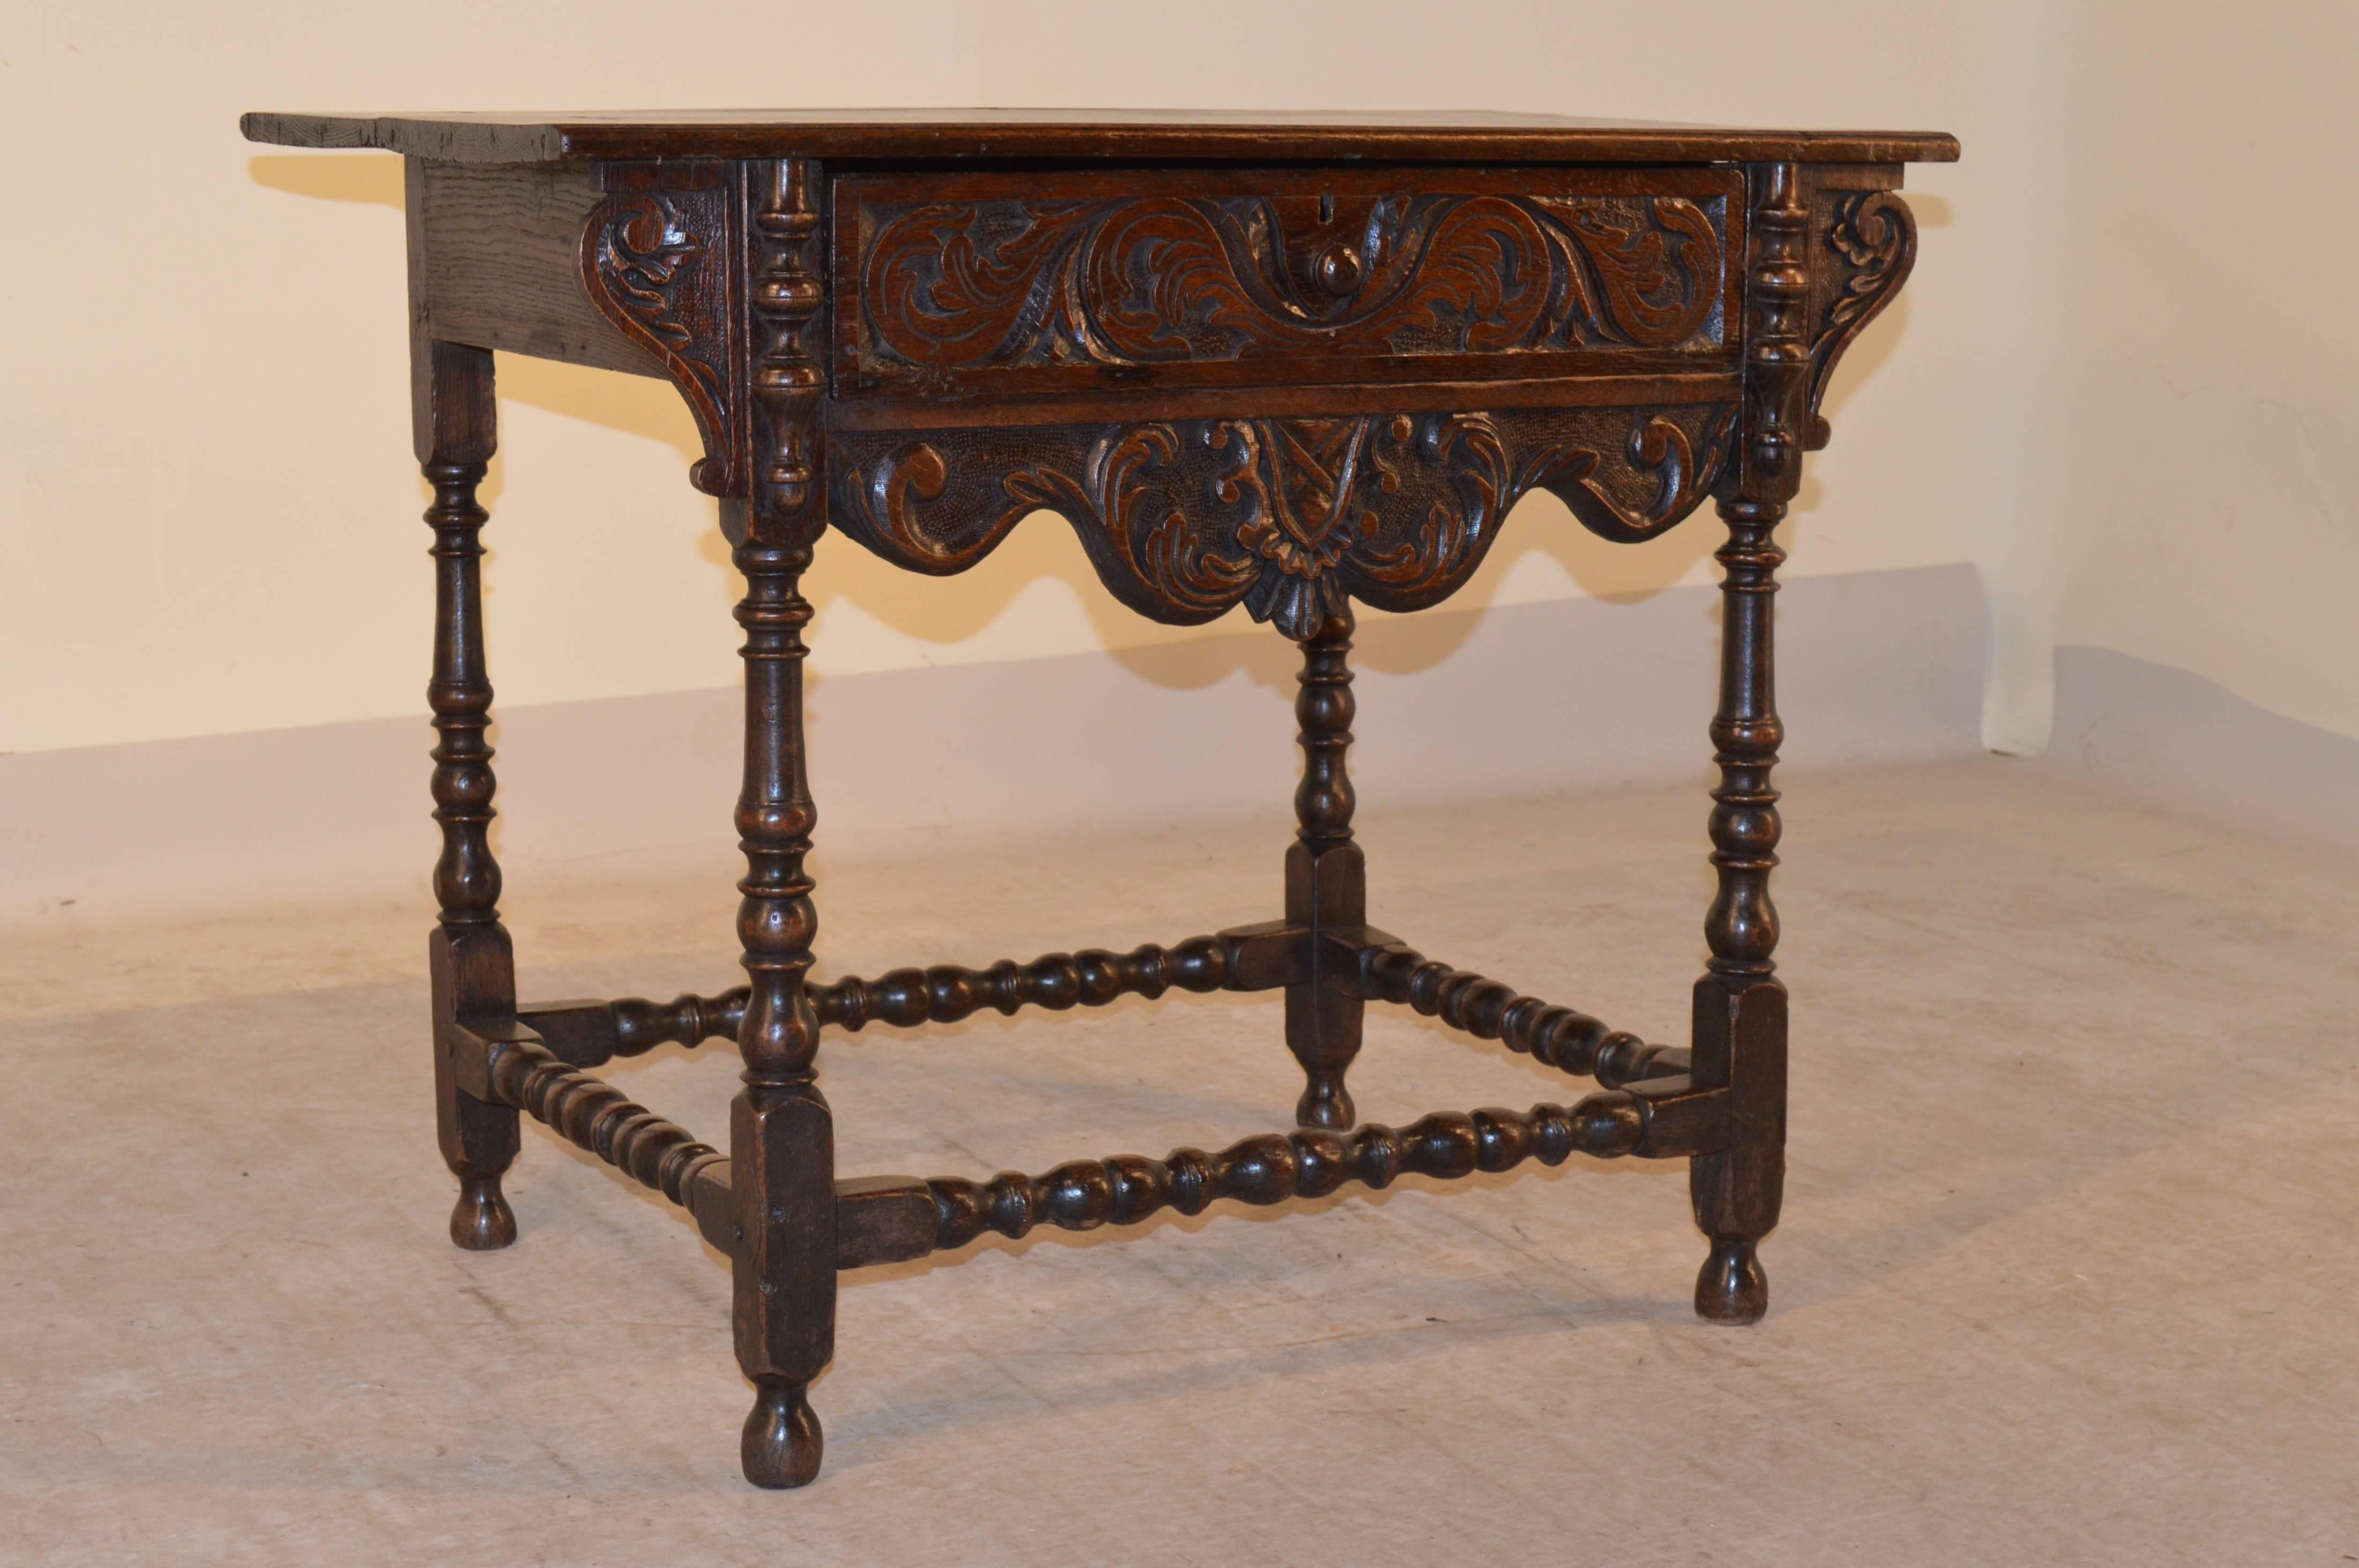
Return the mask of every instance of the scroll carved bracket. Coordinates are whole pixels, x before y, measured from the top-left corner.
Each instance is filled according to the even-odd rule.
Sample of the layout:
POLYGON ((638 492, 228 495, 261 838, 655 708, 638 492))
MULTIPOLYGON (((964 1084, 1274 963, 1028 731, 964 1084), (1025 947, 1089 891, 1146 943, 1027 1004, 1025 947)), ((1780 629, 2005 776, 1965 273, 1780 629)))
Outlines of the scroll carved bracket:
POLYGON ((1896 298, 1914 266, 1918 235, 1912 213, 1899 196, 1886 189, 1840 193, 1824 232, 1824 248, 1819 257, 1821 314, 1811 343, 1806 448, 1813 451, 1826 447, 1832 431, 1820 410, 1835 366, 1868 324, 1896 298))
POLYGON ((743 290, 731 241, 738 193, 710 180, 675 189, 632 178, 625 168, 620 182, 589 215, 579 252, 581 280, 591 302, 625 337, 652 356, 689 406, 707 455, 691 468, 690 481, 705 493, 729 498, 745 494, 746 411, 737 389, 745 383, 743 338, 736 326, 743 290))
POLYGON ((609 194, 591 213, 581 242, 580 276, 592 303, 623 335, 650 355, 687 402, 706 449, 690 480, 706 493, 746 502, 747 528, 758 535, 807 540, 821 524, 818 409, 828 382, 819 335, 826 296, 820 255, 821 184, 816 164, 788 157, 751 163, 615 166, 608 171, 609 194))

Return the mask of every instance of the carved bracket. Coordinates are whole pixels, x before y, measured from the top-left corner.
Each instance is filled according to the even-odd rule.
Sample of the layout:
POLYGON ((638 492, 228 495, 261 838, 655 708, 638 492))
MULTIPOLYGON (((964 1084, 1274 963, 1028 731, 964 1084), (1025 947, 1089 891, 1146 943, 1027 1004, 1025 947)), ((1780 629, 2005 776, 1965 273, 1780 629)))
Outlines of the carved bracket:
POLYGON ((1299 640, 1350 597, 1388 611, 1416 610, 1444 599, 1472 575, 1515 501, 1534 487, 1556 492, 1592 530, 1617 541, 1650 538, 1685 517, 1710 490, 1725 453, 1734 402, 1610 408, 1179 420, 1140 424, 950 430, 913 436, 839 431, 832 437, 836 524, 897 565, 940 575, 962 571, 983 558, 1020 518, 1035 510, 1056 511, 1074 525, 1109 590, 1141 614, 1174 624, 1206 622, 1239 603, 1299 640))
POLYGON ((1814 451, 1827 445, 1832 429, 1820 409, 1835 365, 1863 330, 1895 299, 1914 265, 1917 245, 1915 220, 1904 201, 1891 190, 1821 190, 1812 201, 1813 218, 1824 243, 1814 267, 1819 308, 1811 340, 1806 448, 1814 451))
POLYGON ((607 166, 607 195, 591 213, 581 241, 580 276, 592 303, 624 336, 651 355, 688 402, 707 451, 690 475, 698 488, 715 496, 746 499, 756 532, 815 532, 821 455, 815 415, 828 382, 818 332, 826 294, 821 273, 821 189, 816 166, 804 159, 742 163, 717 160, 607 166))
POLYGON ((653 357, 680 393, 696 421, 707 455, 691 470, 691 483, 714 496, 741 496, 745 491, 746 418, 739 391, 745 381, 740 319, 742 291, 734 257, 732 210, 743 198, 717 166, 668 168, 621 165, 608 169, 609 194, 592 212, 581 238, 581 281, 592 303, 621 333, 653 357))

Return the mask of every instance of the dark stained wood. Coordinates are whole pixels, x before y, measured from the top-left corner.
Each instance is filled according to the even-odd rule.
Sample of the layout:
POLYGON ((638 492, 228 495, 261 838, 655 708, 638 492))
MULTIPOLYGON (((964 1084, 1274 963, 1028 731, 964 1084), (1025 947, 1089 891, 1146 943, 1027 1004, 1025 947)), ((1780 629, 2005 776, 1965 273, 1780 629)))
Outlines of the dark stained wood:
POLYGON ((746 379, 745 269, 735 254, 744 226, 744 171, 708 162, 680 167, 607 165, 599 169, 607 194, 578 227, 574 258, 583 295, 621 340, 634 346, 679 390, 697 423, 707 454, 691 470, 691 483, 716 497, 745 494, 751 405, 739 392, 746 379))
POLYGON ((1809 232, 1824 235, 1824 249, 1811 269, 1813 291, 1812 340, 1807 444, 1811 450, 1825 447, 1832 432, 1819 410, 1833 368, 1855 337, 1895 298, 1914 265, 1917 238, 1913 215, 1875 170, 1810 169, 1809 232))
MULTIPOLYGON (((484 657, 480 531, 489 517, 475 497, 496 442, 492 355, 486 351, 434 340, 413 283, 411 317, 413 444, 434 498, 424 517, 433 533, 436 603, 432 668, 427 693, 436 736, 431 793, 443 845, 432 879, 440 917, 429 943, 438 1146, 462 1187, 448 1225, 454 1244, 471 1250, 496 1249, 514 1243, 517 1225, 500 1182, 520 1146, 516 1111, 468 1092, 458 1080, 462 1027, 512 1015, 515 997, 512 945, 496 914, 501 876, 488 840, 495 782, 486 732, 493 695, 484 657)), ((413 178, 408 199, 408 242, 413 263, 424 251, 418 186, 413 178)))
POLYGON ((1620 1087, 1647 1078, 1687 1072, 1687 1053, 1647 1043, 1636 1034, 1614 1030, 1594 1017, 1518 992, 1512 986, 1428 958, 1401 943, 1386 942, 1365 946, 1359 954, 1362 989, 1369 998, 1405 1005, 1479 1039, 1498 1039, 1510 1049, 1563 1072, 1593 1076, 1608 1087, 1620 1087))
POLYGON ((1072 524, 1103 584, 1126 606, 1154 620, 1182 625, 1212 621, 1239 603, 1296 641, 1312 634, 1321 608, 1348 597, 1396 612, 1430 607, 1472 578, 1516 500, 1535 488, 1555 492, 1591 531, 1621 542, 1652 537, 1686 518, 1708 495, 1726 452, 1737 391, 1733 379, 1719 388, 1724 401, 1448 413, 1337 414, 1319 396, 1303 398, 1318 412, 1283 418, 1226 418, 883 434, 839 432, 834 436, 834 525, 889 562, 938 576, 966 570, 986 557, 1026 515, 1049 509, 1072 524))
POLYGON ((782 158, 746 167, 746 205, 752 210, 749 304, 755 337, 751 393, 756 428, 748 482, 755 538, 813 538, 824 524, 821 449, 816 416, 829 380, 823 361, 821 191, 819 172, 807 158, 782 158))
POLYGON ((736 1196, 730 1162, 725 1158, 697 1167, 688 1183, 688 1208, 705 1241, 734 1260, 741 1240, 736 1196))
POLYGON ((1758 1244, 1777 1224, 1782 1199, 1786 1132, 1788 1001, 1785 987, 1772 979, 1737 985, 1711 975, 1697 981, 1693 993, 1693 1076, 1698 1085, 1729 1091, 1727 1137, 1722 1148, 1699 1152, 1690 1166, 1691 1200, 1697 1222, 1712 1243, 1695 1285, 1694 1303, 1698 1314, 1710 1321, 1740 1325, 1758 1321, 1767 1311, 1767 1282, 1757 1255, 1758 1244))
POLYGON ((664 1043, 678 1043, 691 1046, 712 1038, 736 1038, 749 989, 740 987, 711 998, 686 993, 665 1004, 647 999, 575 1000, 529 1004, 518 1010, 519 1022, 536 1032, 557 1058, 574 1067, 593 1067, 615 1057, 639 1055, 664 1043))
MULTIPOLYGON (((1709 824, 1718 890, 1704 925, 1712 957, 1694 994, 1693 1074, 1699 1084, 1732 1088, 1732 1149, 1698 1159, 1690 1169, 1693 1209, 1712 1247, 1696 1285, 1696 1311, 1713 1322, 1756 1322, 1767 1310, 1767 1281, 1757 1258, 1757 1242, 1777 1224, 1782 1191, 1787 996, 1772 974, 1779 925, 1767 886, 1780 835, 1777 794, 1769 780, 1784 734, 1775 704, 1773 634, 1776 570, 1785 558, 1773 535, 1799 488, 1810 421, 1810 217, 1799 169, 1783 162, 1751 170, 1756 241, 1748 287, 1745 438, 1719 505, 1730 539, 1715 555, 1723 568, 1720 705, 1711 729, 1721 778, 1709 824)), ((1831 303, 1822 330, 1845 341, 1831 303)), ((1830 235, 1829 248, 1844 254, 1842 239, 1830 235)))
POLYGON ((870 981, 853 976, 812 989, 821 1020, 854 1033, 873 1022, 897 1027, 954 1022, 987 1009, 1010 1016, 1024 1006, 1060 1011, 1078 1006, 1102 1007, 1130 994, 1154 1000, 1172 989, 1196 992, 1252 989, 1233 979, 1231 954, 1235 943, 1218 935, 1191 938, 1168 948, 1149 944, 1124 955, 1100 949, 1047 955, 1022 965, 1007 959, 980 970, 948 965, 897 969, 870 981))
POLYGON ((821 413, 831 433, 1088 427, 1114 419, 1131 425, 1182 421, 1212 423, 1240 418, 1283 417, 1310 408, 1321 415, 1462 414, 1469 410, 1544 410, 1734 403, 1739 380, 1735 367, 1701 373, 1658 372, 1633 360, 1613 373, 1575 379, 1505 376, 1479 381, 1318 382, 1314 385, 1261 384, 1248 379, 1236 384, 1139 389, 1114 386, 1084 395, 1002 395, 951 397, 870 396, 832 401, 821 413))
POLYGON ((836 392, 842 398, 907 388, 934 399, 1162 385, 1265 385, 1292 378, 1374 382, 1688 368, 1733 357, 1743 244, 1743 176, 1732 168, 1387 169, 1085 172, 1060 176, 1047 200, 1038 174, 851 176, 835 183, 836 392))
POLYGON ((458 1054, 462 1075, 487 1100, 522 1111, 675 1204, 687 1207, 697 1173, 723 1157, 683 1128, 631 1101, 619 1088, 572 1067, 550 1052, 533 1032, 519 1023, 463 1032, 458 1054))
POLYGON ((980 1184, 962 1178, 880 1177, 837 1184, 840 1269, 908 1260, 969 1243, 988 1230, 1017 1239, 1040 1224, 1076 1230, 1139 1223, 1168 1207, 1192 1216, 1223 1197, 1258 1206, 1324 1195, 1353 1182, 1380 1189, 1406 1173, 1446 1179, 1510 1169, 1530 1158, 1555 1166, 1577 1152, 1594 1157, 1684 1158, 1725 1144, 1730 1095, 1676 1076, 1588 1097, 1571 1108, 1541 1103, 1522 1113, 1499 1108, 1429 1115, 1405 1128, 1311 1129, 1245 1140, 1215 1154, 1182 1148, 1158 1161, 1132 1156, 1069 1162, 1036 1178, 1010 1171, 980 1184))
POLYGON ((745 631, 746 772, 735 821, 747 864, 737 928, 749 984, 738 1035, 745 1081, 733 1106, 731 1147, 738 1243, 734 1257, 734 1326, 739 1362, 758 1392, 743 1433, 742 1459, 748 1480, 774 1487, 805 1485, 817 1475, 822 1439, 805 1391, 832 1354, 835 1255, 832 1112, 813 1079, 820 1025, 804 987, 818 923, 804 864, 816 816, 808 786, 802 721, 802 629, 811 616, 798 582, 812 554, 807 541, 749 542, 735 552, 748 588, 737 615, 745 631))
POLYGON ((1331 951, 1328 932, 1365 926, 1366 881, 1364 852, 1353 839, 1351 824, 1355 806, 1346 759, 1355 709, 1348 658, 1354 622, 1332 574, 1308 580, 1279 579, 1308 601, 1277 605, 1268 613, 1280 626, 1307 623, 1295 708, 1304 770, 1294 800, 1299 830, 1285 858, 1285 907, 1287 923, 1306 931, 1310 961, 1302 976, 1286 988, 1286 1041, 1307 1076, 1295 1113, 1298 1127, 1339 1131, 1353 1127, 1357 1112, 1343 1080, 1362 1044, 1364 1001, 1356 954, 1331 951))
POLYGON ((496 923, 467 925, 438 925, 429 937, 429 963, 438 1145, 461 1190, 450 1217, 449 1232, 454 1244, 468 1250, 494 1250, 513 1244, 517 1235, 516 1217, 501 1188, 501 1179, 517 1153, 520 1141, 516 1110, 462 1087, 460 1077, 467 1022, 495 1027, 503 995, 513 995, 514 960, 507 933, 496 923))
POLYGON ((1632 1154, 1641 1159, 1695 1158, 1726 1150, 1731 1141, 1732 1091, 1725 1087, 1701 1086, 1685 1074, 1669 1076, 1651 1076, 1625 1086, 1640 1108, 1645 1131, 1632 1154))
POLYGON ((433 497, 435 813, 442 836, 430 959, 439 1141, 462 1186, 451 1238, 476 1249, 516 1238, 501 1184, 526 1113, 682 1206, 732 1264, 734 1346, 756 1396, 740 1440, 744 1474, 765 1487, 811 1481, 823 1443, 807 1392, 833 1353, 836 1273, 1049 1225, 1081 1229, 1230 1200, 1266 1205, 1416 1173, 1448 1178, 1575 1153, 1689 1159, 1693 1216, 1709 1241, 1693 1303, 1708 1321, 1752 1323, 1768 1303, 1758 1247, 1778 1221, 1784 1168, 1788 1013, 1769 883, 1779 838, 1773 635, 1778 527, 1828 427, 1821 406, 1840 356, 1902 287, 1917 254, 1899 166, 1957 156, 1944 135, 1732 131, 1524 117, 860 112, 642 116, 247 116, 255 139, 408 152, 414 438, 433 497), (1116 599, 1163 622, 1203 622, 1241 602, 1299 644, 1299 783, 1280 918, 1173 944, 815 981, 801 581, 829 526, 909 570, 967 570, 1033 510, 1060 513, 1116 599), (1707 969, 1692 989, 1690 1044, 1675 1049, 1433 959, 1372 925, 1350 773, 1353 605, 1423 609, 1467 581, 1516 498, 1547 488, 1604 538, 1650 539, 1714 500, 1726 534, 1707 969), (493 350, 663 376, 682 395, 707 448, 691 480, 717 498, 745 583, 745 771, 735 822, 746 864, 737 928, 746 984, 714 994, 516 1004, 512 945, 499 920, 477 491, 494 449, 493 350), (1293 1130, 1206 1152, 1073 1162, 1038 1176, 835 1178, 832 1113, 816 1081, 821 1030, 951 1023, 984 1010, 1094 1006, 1180 991, 1283 989, 1286 1042, 1306 1075, 1293 1130), (1401 1130, 1359 1125, 1346 1083, 1370 1002, 1396 1004, 1601 1086, 1575 1106, 1434 1114, 1401 1130), (584 1071, 655 1046, 734 1037, 744 1068, 725 1156, 584 1071))
POLYGON ((817 816, 808 782, 803 719, 803 631, 812 613, 799 587, 824 519, 808 423, 821 381, 805 339, 821 304, 802 255, 816 233, 807 169, 797 164, 745 169, 751 187, 739 211, 758 201, 756 233, 745 241, 749 273, 759 277, 750 298, 753 427, 745 478, 752 492, 734 560, 747 585, 736 616, 745 633, 745 774, 735 821, 747 867, 737 925, 749 989, 738 1033, 745 1083, 732 1108, 731 1156, 738 1231, 734 1273, 734 1339, 741 1367, 757 1392, 743 1431, 740 1457, 748 1480, 769 1488, 806 1485, 818 1472, 823 1438, 805 1391, 832 1357, 836 1295, 832 1113, 814 1079, 820 1025, 805 986, 819 924, 805 864, 817 816))
POLYGON ((806 1391, 833 1356, 836 1251, 832 1111, 809 1077, 785 1083, 749 1081, 733 1103, 731 1141, 736 1238, 733 1324, 738 1360, 757 1395, 742 1430, 741 1464, 747 1480, 775 1489, 807 1485, 818 1473, 823 1445, 821 1427, 806 1391))
POLYGON ((843 1270, 921 1258, 934 1249, 938 1221, 933 1194, 926 1183, 912 1177, 883 1176, 836 1182, 837 1268, 843 1270))
POLYGON ((965 109, 864 109, 861 110, 589 112, 550 114, 254 113, 242 117, 242 130, 250 140, 296 146, 383 149, 440 161, 498 162, 679 157, 868 159, 1059 159, 1093 162, 1281 160, 1515 163, 1731 162, 1775 159, 1862 163, 1952 161, 1960 155, 1955 138, 1938 133, 1762 130, 1474 111, 1427 113, 965 109))
MULTIPOLYGON (((1290 984, 1308 968, 1307 932, 1277 922, 1186 940, 1166 947, 1148 943, 1122 955, 1103 949, 1046 955, 1023 964, 1006 959, 980 969, 951 965, 900 968, 868 980, 853 975, 827 982, 804 981, 804 992, 819 1022, 856 1033, 873 1023, 903 1028, 957 1022, 989 1008, 1007 1016, 1027 1006, 1056 1011, 1077 1006, 1103 1006, 1129 994, 1152 1000, 1173 989, 1190 991, 1268 989, 1290 984)), ((691 1047, 708 1039, 737 1037, 751 989, 739 987, 711 996, 685 993, 666 1003, 644 998, 565 1000, 530 1004, 518 1010, 519 1021, 538 1033, 552 1054, 570 1065, 587 1068, 675 1042, 691 1047)))
POLYGON ((1400 1130, 1370 1123, 1346 1131, 1310 1129, 1248 1139, 1214 1154, 1183 1147, 1158 1162, 1132 1155, 1063 1164, 1038 1178, 1007 1172, 981 1184, 956 1178, 931 1179, 938 1223, 935 1246, 944 1249, 961 1248, 987 1231, 1019 1238, 1039 1223, 1074 1230, 1136 1223, 1168 1207, 1190 1216, 1223 1198, 1257 1206, 1326 1195, 1353 1182, 1381 1189, 1403 1173, 1445 1178, 1506 1170, 1531 1159, 1554 1166, 1577 1152, 1603 1159, 1635 1152, 1644 1137, 1644 1114, 1632 1095, 1610 1090, 1587 1097, 1571 1108, 1542 1103, 1525 1112, 1495 1108, 1430 1114, 1400 1130))

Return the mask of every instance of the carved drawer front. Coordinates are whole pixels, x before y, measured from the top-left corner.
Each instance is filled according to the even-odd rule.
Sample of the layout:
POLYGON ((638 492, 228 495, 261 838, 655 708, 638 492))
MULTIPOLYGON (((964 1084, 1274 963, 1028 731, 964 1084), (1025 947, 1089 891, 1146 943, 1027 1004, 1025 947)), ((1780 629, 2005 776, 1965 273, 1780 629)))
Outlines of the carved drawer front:
POLYGON ((1744 243, 1742 178, 1734 168, 1356 169, 842 176, 833 185, 837 395, 1052 395, 1092 391, 1333 383, 1492 381, 1727 370, 1734 362, 1744 243))

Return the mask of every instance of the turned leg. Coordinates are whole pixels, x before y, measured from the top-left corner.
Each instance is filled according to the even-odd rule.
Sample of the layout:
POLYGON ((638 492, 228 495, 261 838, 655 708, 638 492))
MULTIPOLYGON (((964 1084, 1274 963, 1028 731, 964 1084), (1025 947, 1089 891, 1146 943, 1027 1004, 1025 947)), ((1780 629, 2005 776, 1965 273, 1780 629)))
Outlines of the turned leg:
POLYGON ((1717 555, 1726 570, 1721 708, 1712 728, 1721 778, 1710 823, 1718 890, 1705 925, 1712 957, 1693 995, 1692 1072, 1697 1083, 1730 1088, 1730 1143, 1724 1152, 1693 1158, 1690 1175, 1694 1214, 1712 1246, 1695 1289, 1696 1311, 1711 1321, 1741 1324, 1757 1321, 1767 1311, 1767 1281, 1756 1255, 1757 1244, 1778 1221, 1784 1164, 1787 1036, 1787 990, 1773 976, 1778 921, 1767 888, 1780 831, 1777 792, 1768 781, 1783 730, 1775 710, 1771 630, 1775 568, 1784 557, 1770 537, 1783 506, 1731 502, 1721 505, 1732 539, 1717 555))
POLYGON ((435 495, 425 519, 434 531, 437 600, 433 673, 427 691, 437 737, 431 790, 443 844, 433 879, 440 919, 429 940, 439 1143, 462 1188, 449 1225, 453 1243, 469 1249, 493 1249, 512 1244, 517 1230, 499 1182, 518 1150, 518 1111, 478 1099, 458 1087, 453 1068, 454 1026, 514 1017, 513 951, 495 911, 502 880, 488 840, 495 782, 485 733, 493 694, 484 662, 479 533, 487 516, 475 499, 494 443, 492 355, 486 351, 429 341, 419 345, 419 427, 420 461, 435 495))
MULTIPOLYGON (((1295 799, 1299 827, 1286 861, 1286 919, 1292 925, 1320 930, 1365 924, 1365 859, 1351 835, 1354 799, 1345 763, 1355 708, 1348 657, 1354 621, 1348 604, 1324 618, 1301 643, 1303 661, 1296 708, 1305 769, 1295 799)), ((1344 973, 1327 973, 1321 944, 1313 936, 1310 974, 1285 989, 1287 1044, 1304 1069, 1308 1084, 1296 1107, 1298 1126, 1335 1130, 1349 1130, 1357 1119, 1343 1076, 1361 1046, 1364 1008, 1356 967, 1344 973)))
POLYGON ((1785 558, 1773 535, 1799 482, 1808 278, 1799 263, 1808 214, 1800 203, 1793 165, 1769 165, 1751 169, 1756 251, 1748 276, 1747 396, 1734 481, 1718 505, 1730 539, 1715 556, 1724 570, 1719 708, 1711 730, 1720 779, 1709 824, 1718 888, 1704 925, 1711 956, 1693 998, 1692 1076, 1700 1086, 1726 1086, 1731 1095, 1727 1149, 1691 1160, 1690 1184, 1694 1213, 1712 1247, 1694 1292, 1698 1315, 1713 1322, 1749 1325, 1767 1313, 1768 1289, 1756 1248, 1777 1222, 1783 1184, 1787 1075, 1787 991, 1773 974, 1779 925, 1767 888, 1780 833, 1777 793, 1769 781, 1783 734, 1775 702, 1773 626, 1776 570, 1785 558))
POLYGON ((821 297, 811 254, 819 229, 812 166, 785 159, 759 170, 756 222, 763 262, 753 301, 763 340, 754 375, 758 464, 752 498, 732 535, 747 589, 736 616, 745 629, 745 772, 735 819, 747 865, 737 925, 749 987, 739 1032, 744 1087, 732 1106, 731 1156, 738 1238, 734 1262, 734 1334, 740 1366, 757 1391, 741 1436, 744 1476, 764 1487, 801 1487, 817 1476, 823 1437, 806 1390, 832 1357, 836 1249, 831 1112, 814 1080, 820 1025, 805 986, 817 925, 805 863, 816 818, 807 777, 802 702, 803 630, 812 613, 799 587, 825 514, 812 416, 824 380, 805 335, 814 326, 821 297))
POLYGON ((804 864, 816 816, 807 784, 802 727, 800 631, 811 613, 797 585, 810 551, 748 546, 736 552, 749 587, 737 616, 745 628, 746 728, 744 790, 735 817, 747 863, 738 926, 750 988, 739 1033, 745 1085, 732 1107, 732 1166, 740 1241, 734 1262, 734 1329, 740 1365, 759 1391, 744 1433, 742 1456, 746 1478, 764 1487, 800 1486, 814 1478, 821 1457, 821 1433, 805 1392, 832 1355, 835 1280, 832 1117, 813 1074, 820 1026, 805 987, 817 921, 804 864))

